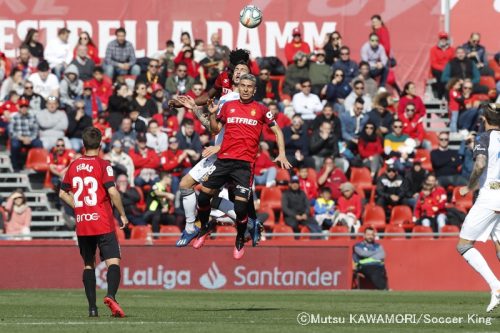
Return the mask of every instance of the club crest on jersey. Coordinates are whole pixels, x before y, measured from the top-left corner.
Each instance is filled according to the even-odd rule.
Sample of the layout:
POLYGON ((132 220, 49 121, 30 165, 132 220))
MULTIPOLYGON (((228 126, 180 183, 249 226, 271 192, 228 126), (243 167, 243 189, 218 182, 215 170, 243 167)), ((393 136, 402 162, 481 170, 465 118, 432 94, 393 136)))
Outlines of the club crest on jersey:
POLYGON ((76 168, 76 172, 78 172, 84 170, 90 173, 92 172, 93 168, 94 167, 85 163, 83 163, 79 164, 76 168))
POLYGON ((252 116, 255 116, 256 112, 255 108, 254 110, 253 108, 250 113, 252 116))

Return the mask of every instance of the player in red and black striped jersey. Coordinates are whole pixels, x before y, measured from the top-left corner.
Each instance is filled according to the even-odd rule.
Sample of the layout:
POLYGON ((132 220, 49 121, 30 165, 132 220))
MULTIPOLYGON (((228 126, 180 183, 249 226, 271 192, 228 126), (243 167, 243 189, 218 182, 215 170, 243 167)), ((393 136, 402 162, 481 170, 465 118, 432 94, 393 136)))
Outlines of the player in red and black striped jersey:
POLYGON ((81 255, 84 262, 83 281, 89 305, 89 316, 94 317, 98 316, 96 301, 96 277, 95 273, 96 249, 99 248, 101 261, 105 261, 108 268, 107 276, 108 290, 104 303, 108 306, 115 317, 124 317, 124 313, 115 298, 121 278, 120 265, 120 250, 116 235, 116 230, 111 203, 118 209, 122 222, 123 229, 128 222, 119 193, 115 187, 113 169, 109 162, 98 157, 102 136, 100 130, 91 126, 83 130, 82 136, 85 149, 85 155, 75 160, 70 164, 62 182, 59 197, 74 209, 76 224, 76 232, 81 255))

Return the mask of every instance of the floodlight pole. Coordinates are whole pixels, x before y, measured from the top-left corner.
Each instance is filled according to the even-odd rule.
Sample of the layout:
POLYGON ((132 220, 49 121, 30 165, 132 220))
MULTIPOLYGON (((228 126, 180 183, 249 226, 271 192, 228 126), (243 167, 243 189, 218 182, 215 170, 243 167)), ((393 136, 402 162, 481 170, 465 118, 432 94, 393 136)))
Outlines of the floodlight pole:
POLYGON ((444 1, 444 31, 450 35, 450 0, 441 0, 444 1))

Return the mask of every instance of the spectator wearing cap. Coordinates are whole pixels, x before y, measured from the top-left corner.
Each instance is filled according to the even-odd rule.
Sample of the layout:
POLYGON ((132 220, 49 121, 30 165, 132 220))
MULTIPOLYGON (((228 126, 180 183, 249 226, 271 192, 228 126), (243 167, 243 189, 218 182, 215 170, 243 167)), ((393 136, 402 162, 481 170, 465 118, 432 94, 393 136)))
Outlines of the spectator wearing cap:
POLYGON ((40 95, 36 93, 34 93, 34 86, 32 82, 28 81, 25 81, 23 89, 24 87, 23 93, 21 97, 22 99, 26 99, 29 103, 30 110, 34 112, 36 112, 45 108, 45 99, 40 95))
POLYGON ((330 82, 333 72, 331 67, 325 61, 325 51, 322 49, 317 49, 314 53, 316 60, 310 64, 309 69, 309 78, 311 79, 312 87, 312 92, 317 95, 325 95, 323 88, 330 82))
POLYGON ((137 132, 133 130, 132 125, 132 120, 128 116, 123 118, 119 130, 114 133, 112 137, 111 142, 115 142, 117 140, 121 142, 123 149, 126 153, 136 145, 137 132))
POLYGON ((294 56, 300 51, 307 55, 311 53, 311 49, 308 43, 302 40, 302 36, 299 28, 294 28, 292 32, 292 40, 285 44, 285 58, 287 62, 287 66, 293 64, 295 60, 294 56))
POLYGON ((461 166, 462 162, 457 150, 453 150, 449 148, 449 133, 445 132, 441 132, 438 137, 439 139, 439 144, 438 148, 431 151, 431 160, 434 171, 440 185, 446 188, 449 186, 459 186, 467 184, 467 180, 460 174, 459 167, 461 166))
POLYGON ((192 77, 187 75, 187 65, 182 62, 176 65, 175 74, 168 77, 165 84, 165 88, 170 95, 179 95, 186 94, 192 87, 195 81, 192 77))
POLYGON ((134 92, 131 104, 131 108, 139 111, 140 116, 147 120, 151 119, 153 115, 158 112, 156 103, 148 97, 147 86, 144 82, 136 82, 134 89, 134 92))
POLYGON ((376 204, 384 208, 388 218, 390 215, 391 208, 398 205, 406 204, 408 201, 406 200, 410 195, 407 182, 405 180, 402 176, 398 174, 396 166, 392 163, 387 165, 386 173, 377 178, 376 189, 376 204))
POLYGON ((49 66, 46 60, 41 60, 37 67, 38 71, 34 73, 29 76, 28 81, 33 84, 33 91, 42 96, 45 100, 50 96, 59 96, 59 81, 56 75, 49 72, 49 66))
POLYGON ((328 187, 331 191, 332 196, 334 200, 338 200, 341 194, 340 189, 340 185, 347 182, 347 178, 341 168, 336 165, 334 159, 331 157, 325 157, 323 165, 318 175, 318 185, 324 187, 328 187))
POLYGON ((15 91, 20 97, 23 93, 24 87, 24 81, 21 70, 17 68, 13 68, 9 76, 2 83, 0 89, 0 101, 4 101, 10 91, 15 91))
POLYGON ((40 131, 40 139, 42 142, 45 149, 50 150, 54 147, 58 138, 62 138, 67 146, 69 147, 70 143, 65 134, 68 128, 68 119, 67 114, 63 111, 59 110, 59 103, 57 97, 53 96, 49 96, 47 99, 46 107, 47 108, 36 113, 36 119, 39 125, 40 131))
POLYGON ((350 232, 354 232, 356 233, 361 225, 360 221, 362 210, 362 201, 360 196, 356 192, 355 188, 351 182, 345 182, 340 187, 341 195, 338 200, 337 205, 337 215, 334 220, 334 224, 342 223, 348 227, 350 232))
POLYGON ((416 95, 416 86, 414 82, 410 81, 405 84, 402 95, 398 103, 398 107, 397 112, 400 119, 404 115, 407 104, 412 103, 415 108, 414 116, 415 120, 418 120, 426 115, 426 109, 424 104, 421 98, 416 95))
POLYGON ((162 170, 166 171, 172 175, 172 193, 176 193, 179 188, 180 178, 181 177, 188 172, 192 165, 190 161, 188 153, 179 148, 179 143, 177 137, 171 137, 167 140, 169 145, 168 150, 164 151, 160 154, 160 163, 162 170))
POLYGON ((147 126, 146 139, 147 137, 147 147, 154 149, 157 154, 160 154, 164 152, 168 149, 168 143, 169 143, 167 135, 163 132, 161 132, 158 124, 155 120, 151 120, 147 126))
POLYGON ((370 68, 370 74, 372 78, 380 77, 379 87, 385 87, 386 82, 388 74, 388 57, 386 52, 384 48, 380 43, 379 37, 376 33, 372 32, 369 36, 369 40, 362 46, 361 51, 361 59, 369 64, 370 68))
POLYGON ((93 79, 93 72, 96 65, 94 61, 88 55, 88 47, 85 45, 78 45, 76 48, 76 52, 75 57, 70 64, 76 66, 81 80, 86 81, 93 79))
POLYGON ((64 78, 61 80, 59 89, 60 93, 60 100, 62 108, 73 108, 76 99, 82 98, 84 85, 82 80, 79 77, 79 73, 77 67, 74 65, 70 64, 66 69, 64 73, 64 78))
POLYGON ((179 142, 179 148, 183 150, 187 153, 192 164, 194 164, 200 159, 202 150, 202 146, 199 134, 195 132, 194 127, 194 122, 190 119, 184 119, 181 124, 181 128, 176 136, 179 142))
POLYGON ((387 93, 380 93, 375 97, 374 102, 374 108, 368 114, 369 120, 374 123, 378 134, 385 135, 390 133, 394 119, 393 115, 388 109, 389 106, 388 99, 391 96, 387 93))
POLYGON ((278 81, 270 79, 271 72, 269 68, 261 68, 259 74, 257 78, 256 87, 256 92, 254 98, 256 101, 261 102, 267 105, 272 102, 280 103, 281 99, 279 92, 278 81))
POLYGON ((147 71, 139 75, 136 80, 136 83, 141 82, 146 84, 148 88, 148 93, 151 94, 153 93, 152 85, 155 84, 161 84, 159 85, 163 86, 164 82, 161 82, 160 79, 159 74, 159 70, 160 64, 158 59, 150 59, 149 62, 147 71))
POLYGON ((115 83, 113 95, 109 98, 109 102, 107 110, 109 114, 108 120, 113 131, 117 131, 119 128, 123 118, 127 116, 130 109, 130 99, 129 101, 130 93, 127 84, 123 83, 115 83))
POLYGON ((83 92, 82 99, 84 103, 85 110, 85 114, 92 118, 93 120, 97 120, 98 115, 104 111, 104 107, 102 101, 98 96, 94 94, 92 85, 90 81, 85 81, 83 84, 83 92))
POLYGON ((41 148, 44 146, 38 137, 39 131, 39 126, 34 114, 29 109, 29 102, 27 99, 21 98, 19 102, 19 112, 14 115, 13 116, 9 124, 9 130, 8 130, 11 141, 11 159, 14 171, 18 172, 23 168, 24 164, 21 157, 21 152, 23 148, 28 149, 33 148, 41 148))
POLYGON ((73 57, 72 46, 68 43, 68 39, 71 31, 64 27, 60 29, 59 28, 57 37, 48 41, 44 51, 44 57, 48 62, 50 67, 53 71, 57 78, 61 78, 63 73, 68 65, 71 63, 73 57))
POLYGON ((48 166, 51 178, 51 184, 58 189, 69 165, 75 157, 75 152, 66 146, 64 138, 58 138, 55 145, 50 151, 48 161, 48 166))
POLYGON ((370 96, 365 92, 365 83, 361 80, 355 80, 352 85, 353 85, 353 89, 349 95, 345 98, 344 105, 345 111, 349 112, 352 108, 357 98, 361 97, 364 101, 363 106, 363 113, 366 113, 372 110, 372 100, 370 96))
POLYGON ((147 139, 144 133, 137 134, 137 143, 135 147, 130 149, 128 153, 132 159, 135 169, 134 175, 135 177, 135 185, 141 187, 145 185, 153 186, 159 179, 157 170, 160 166, 160 159, 157 153, 152 149, 147 147, 147 139))
POLYGON ((344 80, 348 83, 352 82, 359 74, 359 68, 358 64, 354 61, 350 59, 350 49, 346 46, 342 46, 339 53, 340 57, 333 65, 333 71, 340 69, 344 74, 344 80))
POLYGON ((352 89, 348 81, 344 79, 345 73, 340 69, 335 69, 329 82, 326 87, 325 97, 330 106, 334 106, 335 110, 340 114, 345 112, 344 102, 347 96, 351 93, 352 89))
POLYGON ((92 118, 85 113, 85 105, 83 101, 77 100, 74 104, 74 109, 72 109, 67 112, 68 118, 68 128, 66 133, 71 143, 71 147, 75 152, 79 152, 83 146, 82 135, 84 129, 88 127, 92 127, 92 118))
POLYGON ((103 157, 110 162, 116 174, 124 174, 127 176, 129 184, 134 184, 134 176, 135 170, 134 163, 132 159, 123 149, 122 143, 118 140, 112 141, 111 149, 108 154, 103 157))
POLYGON ((311 232, 321 232, 321 228, 315 220, 313 216, 311 216, 310 203, 304 191, 300 190, 299 177, 295 176, 292 176, 287 190, 282 193, 282 207, 285 223, 289 226, 293 228, 294 232, 300 232, 300 225, 307 226, 311 232))
POLYGON ((430 60, 431 72, 436 81, 433 85, 433 90, 435 90, 439 99, 443 97, 445 93, 445 83, 441 82, 442 73, 448 62, 454 58, 455 50, 450 44, 449 35, 445 32, 440 32, 438 35, 438 43, 431 48, 430 53, 430 60))
POLYGON ((107 45, 104 63, 104 71, 108 77, 113 78, 117 75, 125 75, 129 74, 138 76, 140 73, 140 68, 136 63, 135 50, 133 44, 126 40, 126 30, 120 26, 115 32, 116 39, 112 41, 107 45))
POLYGON ((104 69, 100 66, 96 66, 93 71, 93 78, 89 81, 92 88, 93 93, 100 99, 104 107, 108 106, 109 99, 113 92, 113 88, 110 79, 104 76, 104 69))
POLYGON ((301 91, 301 81, 309 79, 309 60, 307 54, 301 51, 300 51, 295 54, 294 58, 294 63, 290 64, 287 68, 285 74, 285 80, 283 88, 283 92, 291 96, 301 91))
POLYGON ((293 96, 292 102, 293 108, 296 114, 300 114, 303 119, 307 121, 313 120, 316 116, 316 113, 321 111, 323 107, 319 96, 311 92, 312 87, 311 80, 307 79, 301 81, 301 91, 293 96))

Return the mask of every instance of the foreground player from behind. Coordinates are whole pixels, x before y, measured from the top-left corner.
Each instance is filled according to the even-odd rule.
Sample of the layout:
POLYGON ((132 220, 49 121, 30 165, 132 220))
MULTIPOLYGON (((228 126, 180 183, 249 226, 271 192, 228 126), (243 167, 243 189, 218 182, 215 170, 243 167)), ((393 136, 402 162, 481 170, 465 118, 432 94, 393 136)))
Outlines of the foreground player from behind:
POLYGON ((98 157, 102 137, 100 131, 93 127, 88 127, 83 132, 82 136, 86 154, 71 163, 61 185, 59 197, 74 209, 76 221, 76 231, 80 253, 84 261, 83 282, 89 305, 89 317, 97 317, 96 294, 95 256, 97 247, 99 248, 101 260, 105 260, 108 269, 107 276, 108 290, 103 302, 108 306, 115 317, 124 317, 125 315, 115 298, 121 278, 120 265, 120 250, 115 231, 115 226, 111 201, 120 214, 123 229, 128 223, 119 193, 115 187, 113 170, 109 162, 98 157))
POLYGON ((500 152, 500 104, 488 104, 484 107, 485 132, 480 134, 476 141, 473 153, 475 161, 468 185, 460 189, 460 194, 464 196, 478 187, 480 188, 478 197, 463 223, 457 249, 464 258, 484 279, 488 283, 491 290, 491 300, 486 312, 490 312, 500 304, 500 282, 490 268, 482 255, 474 246, 475 241, 486 242, 490 235, 495 243, 497 256, 500 260, 500 152))

